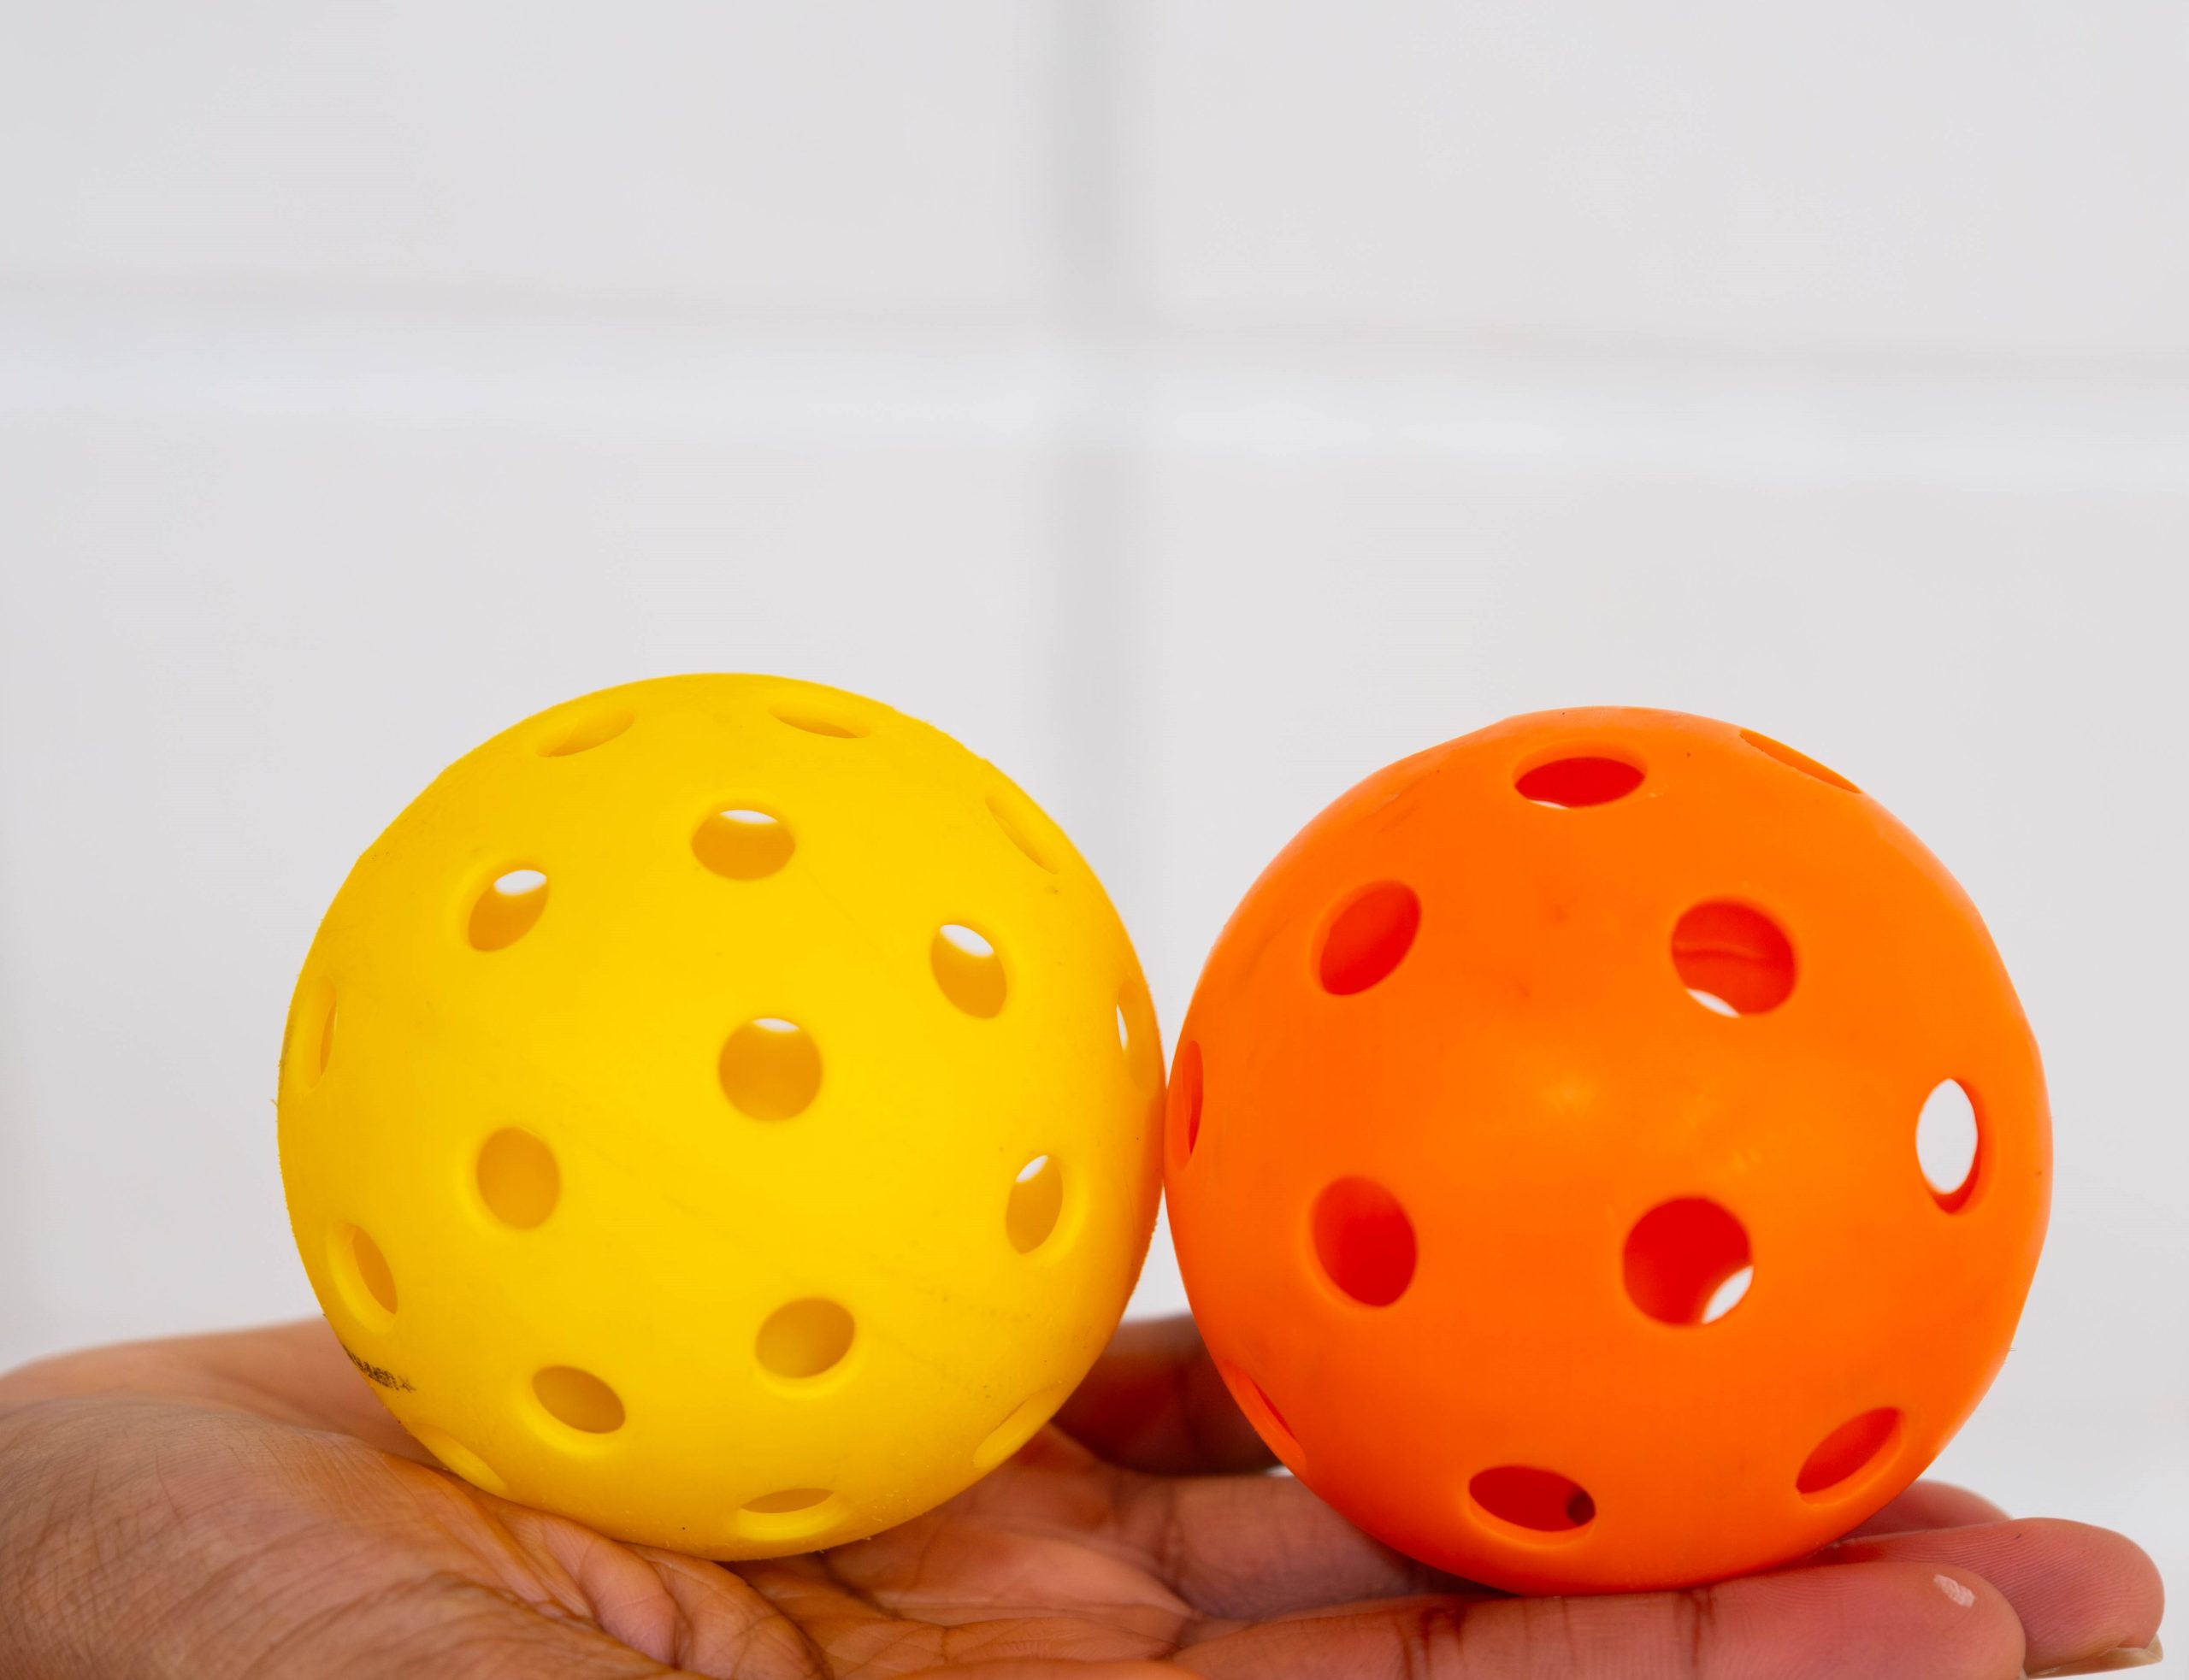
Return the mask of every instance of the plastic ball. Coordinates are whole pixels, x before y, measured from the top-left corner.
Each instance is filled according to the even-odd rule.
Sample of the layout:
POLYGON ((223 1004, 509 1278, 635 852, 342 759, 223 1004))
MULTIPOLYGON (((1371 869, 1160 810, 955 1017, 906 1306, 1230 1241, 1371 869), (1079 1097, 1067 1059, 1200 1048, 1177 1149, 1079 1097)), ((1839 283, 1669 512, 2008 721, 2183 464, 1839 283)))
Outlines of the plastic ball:
POLYGON ((1972 903, 1914 836, 1845 779, 1764 736, 1696 716, 1606 708, 1523 716, 1391 765, 1342 797, 1294 840, 1251 889, 1211 954, 1180 1035, 1168 1104, 1165 1173, 1178 1259, 1198 1321, 1235 1397, 1289 1468, 1360 1526, 1431 1565, 1512 1591, 1628 1590, 1696 1583, 1790 1560, 1846 1531, 1910 1483, 1967 1417, 2003 1360, 2042 1244, 2050 1190, 2049 1117, 2037 1051, 2002 963, 1972 903))
POLYGON ((699 675, 634 683, 556 707, 496 737, 442 774, 363 856, 333 902, 304 964, 286 1031, 279 1095, 280 1156, 291 1222, 313 1289, 354 1361, 418 1441, 470 1483, 627 1538, 723 1559, 770 1555, 849 1541, 917 1516, 1016 1451, 1075 1386, 1118 1322, 1148 1241, 1159 1192, 1162 1053, 1145 983, 1124 928, 1095 877, 1059 829, 1001 773, 934 728, 852 693, 767 676, 699 675))

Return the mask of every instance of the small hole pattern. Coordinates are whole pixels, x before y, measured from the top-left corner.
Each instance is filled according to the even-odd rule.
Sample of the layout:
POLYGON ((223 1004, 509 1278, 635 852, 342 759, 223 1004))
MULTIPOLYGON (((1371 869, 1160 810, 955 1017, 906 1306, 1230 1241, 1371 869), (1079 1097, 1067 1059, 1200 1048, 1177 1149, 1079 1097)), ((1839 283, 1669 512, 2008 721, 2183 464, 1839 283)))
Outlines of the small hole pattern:
MULTIPOLYGON (((828 1083, 829 1053, 803 1023, 772 1013, 740 1023, 722 1042, 716 1073, 731 1112, 752 1122, 814 1123, 828 1083)), ((507 1123, 487 1131, 476 1147, 469 1175, 483 1233, 517 1245, 543 1241, 574 1191, 558 1150, 537 1126, 507 1123)), ((787 1395, 825 1393, 855 1366, 860 1336, 853 1312, 824 1295, 786 1301, 756 1329, 752 1361, 787 1395)), ((631 1412, 611 1371, 581 1359, 541 1364, 524 1378, 524 1392, 547 1446, 570 1453, 599 1453, 645 1419, 631 1412)), ((799 831, 774 803, 738 797, 707 811, 690 833, 693 858, 728 891, 756 892, 799 864, 799 831)), ((976 1024, 996 1019, 1012 998, 1011 965, 1003 941, 983 923, 961 917, 935 925, 928 945, 929 979, 941 1010, 976 1024)), ((551 937, 550 905, 567 872, 527 860, 503 864, 469 889, 461 922, 463 943, 487 956, 551 937)), ((363 1226, 341 1220, 330 1229, 327 1250, 348 1336, 375 1339, 393 1334, 404 1308, 394 1265, 363 1226)), ((1044 1151, 1003 1179, 998 1222, 1006 1248, 1024 1257, 1049 1256, 1063 1239, 1072 1170, 1060 1157, 1044 1151)), ((737 1533, 776 1548, 839 1529, 855 1514, 844 1495, 824 1486, 764 1489, 735 1509, 737 1533)), ((310 1093, 333 1065, 338 993, 323 976, 300 988, 285 1058, 291 1090, 310 1093)), ((531 751, 541 760, 578 762, 608 748, 645 723, 637 709, 612 705, 575 708, 534 734, 531 751)), ((1007 851, 1046 877, 1057 873, 1056 846, 1042 817, 1012 789, 990 789, 985 813, 1007 851)), ((1120 1062, 1136 1088, 1161 1080, 1152 1013, 1136 979, 1119 991, 1112 1020, 1120 1062)), ((874 733, 873 719, 851 705, 796 701, 770 708, 777 722, 834 752, 851 750, 874 733)), ((1068 1385, 1030 1394, 972 1449, 976 1467, 985 1471, 1018 1450, 1066 1395, 1068 1385)), ((442 1463, 489 1491, 506 1491, 503 1475, 453 1432, 421 1421, 421 1436, 442 1463)))
MULTIPOLYGON (((1696 1194, 1635 1211, 1613 1268, 1637 1321, 1699 1352, 1733 1335, 1754 1312, 1774 1312, 1770 1257, 1760 1263, 1734 1197, 1696 1194)), ((1666 1015, 1663 1034, 1698 1059, 1712 1056, 1711 1035, 1752 1033, 1760 1021, 1800 1008, 1804 965, 1782 913, 1752 898, 1742 892, 1699 897, 1681 908, 1654 961, 1641 923, 1632 924, 1631 959, 1637 977, 1661 964, 1668 998, 1687 993, 1692 1026, 1666 1015)), ((1329 1312, 1358 1312, 1407 1338, 1442 1336, 1449 1330, 1405 1315, 1421 1242, 1402 1177, 1353 1174, 1328 1178, 1298 1217, 1307 1236, 1300 1249, 1329 1312)), ((1400 871, 1331 894, 1317 924, 1307 976, 1331 1014, 1305 1013, 1284 1029, 1294 1034, 1343 1034, 1338 1012, 1394 985, 1441 934, 1430 888, 1400 871)), ((1466 1502, 1487 1544, 1525 1548, 1586 1547, 1600 1523, 1596 1496, 1569 1467, 1552 1462, 1487 1465, 1473 1473, 1466 1502)), ((1562 824, 1589 824, 1591 834, 1645 808, 1650 774, 1644 753, 1589 746, 1549 751, 1525 760, 1510 784, 1555 845, 1562 824)), ((1981 1103, 1966 1081, 1944 1077, 1924 1099, 1901 1172, 1948 1215, 1964 1216, 1983 1181, 1985 1146, 1981 1103)), ((1809 1505, 1848 1506, 1892 1471, 1904 1433, 1901 1411, 1881 1404, 1819 1429, 1806 1459, 1786 1464, 1785 1487, 1809 1505)), ((1165 1152, 1175 1203, 1227 1131, 1231 1098, 1190 1017, 1171 1071, 1165 1152)), ((1306 1438, 1280 1414, 1260 1380, 1234 1365, 1224 1373, 1242 1408, 1289 1465, 1314 1463, 1316 1427, 1339 1427, 1311 1403, 1306 1438)), ((1773 763, 1762 776, 1799 775, 1826 800, 1860 793, 1846 778, 1768 738, 1740 731, 1741 743, 1773 763)), ((1365 1117, 1335 1112, 1325 1118, 1338 1138, 1365 1117)), ((1249 1096, 1247 1138, 1262 1123, 1249 1096)), ((1464 1230, 1449 1238, 1460 1254, 1470 1253, 1464 1230)), ((1378 821, 1387 811, 1399 795, 1385 795, 1374 809, 1378 821)), ((1474 931, 1462 926, 1448 936, 1466 941, 1474 931)))

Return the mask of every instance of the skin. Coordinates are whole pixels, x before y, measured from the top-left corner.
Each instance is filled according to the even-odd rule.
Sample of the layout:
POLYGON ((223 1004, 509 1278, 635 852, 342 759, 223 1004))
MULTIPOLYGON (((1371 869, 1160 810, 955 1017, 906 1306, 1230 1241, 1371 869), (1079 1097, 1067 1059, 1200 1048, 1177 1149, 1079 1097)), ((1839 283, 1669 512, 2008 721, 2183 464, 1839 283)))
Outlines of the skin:
POLYGON ((1988 1680, 2127 1664, 2157 1638, 2162 1590, 2149 1559, 2121 1536, 2066 1521, 2013 1520, 1972 1493, 1920 1483, 1853 1536, 1795 1568, 1683 1593, 1572 1599, 1513 1599, 1429 1571, 1360 1535, 1293 1480, 1259 1474, 1269 1463, 1183 1321, 1130 1326, 1053 1424, 1012 1461, 948 1505, 906 1526, 826 1553, 730 1566, 612 1541, 579 1524, 481 1494, 436 1468, 384 1412, 318 1322, 75 1353, 0 1376, 0 1674, 42 1677, 566 1676, 605 1680, 686 1673, 761 1680, 929 1676, 1003 1680, 1156 1680, 1175 1675, 1390 1680, 1988 1680))

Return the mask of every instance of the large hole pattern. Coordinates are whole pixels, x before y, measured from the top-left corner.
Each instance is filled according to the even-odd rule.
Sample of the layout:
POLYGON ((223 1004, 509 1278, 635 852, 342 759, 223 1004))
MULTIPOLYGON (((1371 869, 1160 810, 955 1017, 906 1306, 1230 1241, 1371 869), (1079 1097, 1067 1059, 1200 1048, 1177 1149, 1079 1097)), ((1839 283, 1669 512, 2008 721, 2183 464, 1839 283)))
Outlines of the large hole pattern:
POLYGON ((548 877, 534 868, 517 868, 504 872, 488 885, 475 899, 466 926, 469 942, 478 951, 493 952, 505 948, 528 933, 543 914, 548 899, 548 877))
POLYGON ((1830 1433, 1809 1455, 1797 1476, 1797 1489, 1804 1498, 1819 1501, 1851 1488, 1863 1472, 1882 1460, 1899 1434, 1901 1415, 1896 1407, 1880 1407, 1858 1415, 1830 1433))
POLYGON ((593 1373, 571 1366, 551 1366, 537 1371, 533 1379, 534 1391, 541 1406, 553 1418, 573 1429, 596 1435, 610 1434, 621 1428, 626 1419, 623 1404, 612 1388, 593 1373))
POLYGON ((740 1533, 749 1538, 776 1541, 798 1539, 823 1533, 840 1523, 849 1510, 847 1500, 827 1488, 793 1488, 766 1494, 748 1502, 740 1511, 735 1523, 740 1533))
POLYGON ((1774 921, 1750 905, 1730 900, 1713 900, 1694 906, 1679 918, 1671 938, 1670 953, 1678 976, 1701 1004, 1720 1013, 1744 1016, 1768 1011, 1786 1001, 1795 985, 1796 961, 1791 940, 1774 921))
POLYGON ((762 1366, 776 1376, 800 1381, 816 1376, 837 1365, 849 1351, 856 1331, 852 1314, 836 1302, 818 1297, 795 1300, 776 1310, 764 1323, 756 1339, 756 1355, 762 1366))
POLYGON ((541 756, 554 757, 573 756, 602 746, 622 734, 633 723, 634 714, 628 707, 605 705, 587 710, 553 729, 541 742, 538 749, 541 756))
POLYGON ((1626 1289, 1636 1306, 1653 1318, 1674 1325, 1700 1325, 1727 1312, 1747 1289, 1736 1281, 1752 1264, 1749 1239, 1740 1222, 1714 1201, 1687 1197, 1661 1204, 1643 1217, 1630 1232, 1623 1251, 1626 1289))
POLYGON ((1596 1517, 1595 1501, 1585 1489, 1570 1478, 1554 1471, 1532 1466, 1505 1465, 1480 1471, 1469 1483, 1469 1493, 1477 1504, 1491 1516, 1519 1528, 1545 1534, 1567 1533, 1586 1526, 1596 1517))
POLYGON ((930 944, 930 964, 938 985, 949 1002, 965 1014, 982 1018, 994 1017, 1004 1007, 1007 988, 1003 963, 991 941, 977 930, 961 923, 948 923, 939 928, 930 944))
POLYGON ((1917 1160, 1933 1197, 1949 1211, 1964 1206, 1974 1187, 1981 1146, 1980 1128, 1973 1099, 1962 1084, 1950 1079, 1940 1082, 1929 1094, 1919 1114, 1916 1134, 1917 1160))
POLYGON ((1046 835, 1046 827, 1034 812, 1030 803, 1014 789, 1000 787, 991 789, 986 798, 988 811, 1001 833, 1020 853, 1047 873, 1057 873, 1053 850, 1046 835))
POLYGON ((1538 804, 1565 809, 1592 807, 1616 801, 1642 786, 1645 774, 1639 766, 1620 758, 1598 755, 1561 757, 1534 766, 1516 778, 1515 788, 1523 797, 1538 804))
POLYGON ((1411 1282, 1417 1260, 1416 1237, 1411 1221, 1394 1195, 1382 1186, 1365 1178, 1348 1177, 1326 1186, 1317 1200, 1313 1214, 1313 1235, 1317 1255, 1331 1282, 1345 1294, 1366 1305, 1382 1307, 1397 1300, 1411 1282))
POLYGON ((692 838, 693 852, 705 867, 722 877, 741 881, 759 880, 779 870, 788 862, 796 846, 790 828, 774 815, 752 808, 735 808, 711 813, 704 819, 692 838))
POLYGON ((1180 1046, 1173 1063, 1169 1088, 1170 1130, 1177 1159, 1189 1159, 1197 1143, 1202 1113, 1204 1093, 1203 1054, 1197 1041, 1189 1040, 1180 1046))
POLYGON ((1322 986, 1330 993, 1341 995, 1356 994, 1384 981, 1406 957, 1418 933, 1421 905, 1414 891, 1401 882, 1384 881, 1355 893, 1332 917, 1322 940, 1317 965, 1322 986))
POLYGON ((1006 1203, 1006 1232, 1014 1249, 1028 1254, 1041 1246, 1054 1229, 1063 1206, 1063 1170, 1053 1158, 1044 1153, 1029 1161, 1016 1176, 1006 1203))
POLYGON ((553 1153, 540 1139, 521 1129, 505 1128, 493 1134, 481 1147, 476 1163, 476 1182, 483 1202, 496 1219, 514 1229, 528 1229, 541 1224, 555 1209, 560 1193, 559 1169, 553 1153))
POLYGON ((1744 741, 1781 763, 1841 790, 1857 793, 1861 791, 1857 786, 1826 766, 1790 746, 1759 732, 1744 729, 1739 732, 1744 741))
POLYGON ((816 697, 803 697, 777 703, 770 710, 777 720, 794 728, 823 738, 853 739, 863 738, 870 732, 871 723, 841 704, 816 697))
POLYGON ((755 1119, 775 1120, 794 1117, 808 1107, 817 1093, 822 1078, 821 1058, 811 1035, 796 1024, 777 1017, 762 1017, 740 1026, 726 1041, 719 1060, 719 1076, 724 1093, 740 1111, 755 1119))
POLYGON ((1055 1386, 1044 1388, 1021 1403, 976 1446, 972 1459, 976 1470, 985 1472, 1010 1458, 1029 1441, 1068 1395, 1069 1387, 1055 1386))
POLYGON ((293 1005, 286 1060, 291 1088, 300 1093, 315 1088, 330 1064, 334 1047, 338 1001, 333 987, 324 979, 316 979, 300 987, 293 1005))
POLYGON ((330 1239, 329 1260, 338 1292, 355 1317, 371 1328, 385 1329, 398 1311, 398 1297, 393 1274, 381 1249, 369 1234, 356 1225, 342 1224, 333 1229, 330 1239))

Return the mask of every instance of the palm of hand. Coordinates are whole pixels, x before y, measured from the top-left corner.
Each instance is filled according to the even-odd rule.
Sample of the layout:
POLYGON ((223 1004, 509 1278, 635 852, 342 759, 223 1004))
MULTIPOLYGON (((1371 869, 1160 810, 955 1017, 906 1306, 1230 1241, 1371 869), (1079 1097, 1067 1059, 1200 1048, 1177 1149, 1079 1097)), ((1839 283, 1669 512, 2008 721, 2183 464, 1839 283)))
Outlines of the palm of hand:
POLYGON ((921 1674, 1112 1680, 1188 1671, 1214 1676, 1845 1675, 2007 1677, 2149 1642, 2160 1613, 2157 1577, 2127 1541, 2068 1523, 2009 1523, 1973 1494, 1921 1488, 1813 1565, 1688 1593, 1570 1600, 1509 1599, 1432 1574, 1366 1539, 1289 1479, 1247 1474, 1259 1453, 1185 1329, 1138 1326, 1063 1413, 1018 1459, 934 1514, 833 1553, 729 1566, 609 1541, 579 1524, 482 1494, 432 1468, 363 1390, 320 1325, 80 1355, 0 1382, 0 1492, 30 1494, 0 1505, 0 1574, 25 1574, 0 1613, 0 1669, 20 1645, 33 1673, 115 1672, 114 1640, 129 1638, 127 1672, 646 1676, 686 1671, 758 1680, 921 1674), (25 1513, 38 1525, 27 1567, 16 1561, 25 1513))

